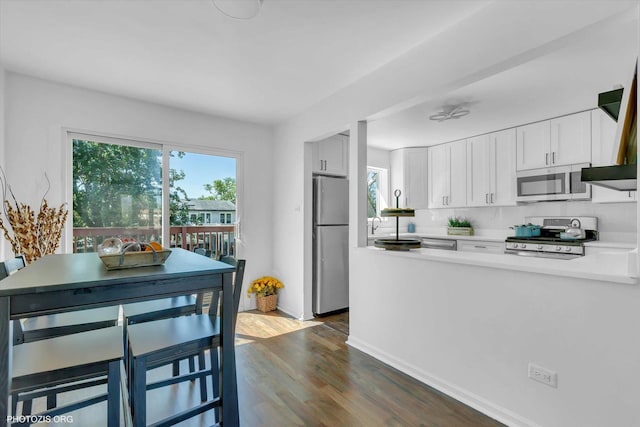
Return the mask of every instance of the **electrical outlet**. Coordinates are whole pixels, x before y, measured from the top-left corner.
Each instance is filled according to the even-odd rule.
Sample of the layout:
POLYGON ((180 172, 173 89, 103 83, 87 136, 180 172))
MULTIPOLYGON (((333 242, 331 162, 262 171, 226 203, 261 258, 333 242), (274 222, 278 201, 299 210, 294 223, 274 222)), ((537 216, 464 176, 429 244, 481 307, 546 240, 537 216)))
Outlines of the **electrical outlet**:
POLYGON ((557 373, 529 362, 528 369, 528 377, 534 380, 555 388, 557 388, 557 373))

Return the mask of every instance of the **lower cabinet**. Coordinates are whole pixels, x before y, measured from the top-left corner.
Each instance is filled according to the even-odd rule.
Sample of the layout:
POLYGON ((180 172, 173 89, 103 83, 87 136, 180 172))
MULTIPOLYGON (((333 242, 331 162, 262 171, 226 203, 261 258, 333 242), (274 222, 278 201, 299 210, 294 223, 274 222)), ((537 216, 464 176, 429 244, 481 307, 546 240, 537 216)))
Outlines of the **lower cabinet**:
POLYGON ((500 241, 499 242, 493 241, 471 240, 463 240, 459 239, 457 247, 458 251, 476 252, 480 252, 496 254, 500 254, 504 253, 505 246, 504 242, 500 241))

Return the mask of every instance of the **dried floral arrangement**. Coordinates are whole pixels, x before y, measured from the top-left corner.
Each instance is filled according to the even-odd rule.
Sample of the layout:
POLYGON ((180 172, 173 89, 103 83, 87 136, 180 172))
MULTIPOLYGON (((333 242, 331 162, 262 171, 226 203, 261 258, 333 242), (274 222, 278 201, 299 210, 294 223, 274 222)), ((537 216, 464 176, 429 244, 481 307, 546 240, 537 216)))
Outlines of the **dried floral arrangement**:
MULTIPOLYGON (((30 263, 45 255, 54 253, 58 247, 68 212, 65 203, 56 209, 49 206, 45 197, 49 190, 48 188, 42 199, 39 212, 36 217, 35 211, 27 204, 18 202, 7 182, 4 170, 0 167, 0 188, 2 189, 3 211, 6 223, 0 214, 0 225, 5 237, 10 243, 15 255, 24 255, 26 263, 30 263), (10 196, 11 200, 7 197, 7 192, 10 196)), ((49 180, 45 173, 48 184, 50 185, 49 180)))

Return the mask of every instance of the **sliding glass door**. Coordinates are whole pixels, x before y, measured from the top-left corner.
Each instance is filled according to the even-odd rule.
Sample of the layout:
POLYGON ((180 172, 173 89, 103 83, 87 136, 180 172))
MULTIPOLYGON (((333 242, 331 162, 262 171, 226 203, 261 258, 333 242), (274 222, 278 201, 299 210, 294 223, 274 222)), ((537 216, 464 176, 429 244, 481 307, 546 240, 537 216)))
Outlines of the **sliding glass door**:
POLYGON ((237 217, 236 158, 216 155, 173 150, 169 147, 158 144, 70 133, 69 138, 72 147, 73 241, 73 252, 95 252, 105 238, 112 237, 143 242, 157 241, 166 247, 177 247, 215 257, 221 254, 235 255, 237 217))

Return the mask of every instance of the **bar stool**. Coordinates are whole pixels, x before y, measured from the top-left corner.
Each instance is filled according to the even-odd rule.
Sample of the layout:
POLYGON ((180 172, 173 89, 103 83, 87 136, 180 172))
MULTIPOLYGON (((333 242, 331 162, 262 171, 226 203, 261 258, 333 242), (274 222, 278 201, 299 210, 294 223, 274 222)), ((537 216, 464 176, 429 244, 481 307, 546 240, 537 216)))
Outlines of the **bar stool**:
MULTIPOLYGON (((68 373, 69 363, 64 361, 59 365, 54 359, 49 363, 25 363, 29 354, 36 352, 46 356, 50 354, 49 349, 56 352, 56 347, 65 341, 53 341, 49 339, 104 328, 111 328, 122 333, 122 328, 116 328, 119 312, 119 306, 94 309, 90 309, 24 319, 17 319, 13 321, 14 369, 14 385, 12 393, 12 414, 16 415, 18 401, 23 401, 22 415, 30 415, 32 407, 32 398, 47 396, 47 410, 53 410, 57 405, 57 394, 63 391, 70 391, 54 387, 48 388, 37 393, 22 394, 23 391, 30 391, 47 386, 47 382, 42 379, 42 370, 46 368, 47 372, 54 371, 53 378, 61 371, 64 378, 68 373), (16 384, 21 384, 16 388, 16 384)), ((25 267, 24 257, 18 256, 0 264, 0 280, 25 267)), ((112 349, 107 342, 106 349, 97 344, 95 349, 102 349, 106 354, 113 355, 112 349)), ((106 376, 108 372, 100 367, 91 377, 106 376)), ((77 351, 89 354, 81 345, 73 347, 77 351)), ((108 383, 108 378, 103 378, 93 384, 108 383)), ((118 351, 119 359, 123 358, 122 348, 118 351)), ((70 378, 75 374, 71 373, 70 378)))
MULTIPOLYGON (((209 315, 200 314, 131 325, 127 329, 129 374, 130 388, 129 392, 135 426, 146 426, 146 391, 181 382, 198 379, 200 383, 201 397, 203 403, 159 422, 158 425, 172 425, 214 408, 218 419, 218 409, 221 405, 218 349, 221 344, 221 320, 218 316, 213 323, 209 315), (210 350, 211 368, 171 378, 154 383, 147 384, 146 377, 147 370, 173 363, 199 354, 205 350, 210 350), (206 376, 211 376, 213 387, 213 400, 206 400, 206 376)), ((231 257, 223 257, 220 261, 236 266, 233 288, 233 311, 234 315, 233 332, 235 334, 235 325, 244 274, 245 260, 236 260, 231 257)), ((214 295, 210 310, 218 310, 219 290, 214 295)))

